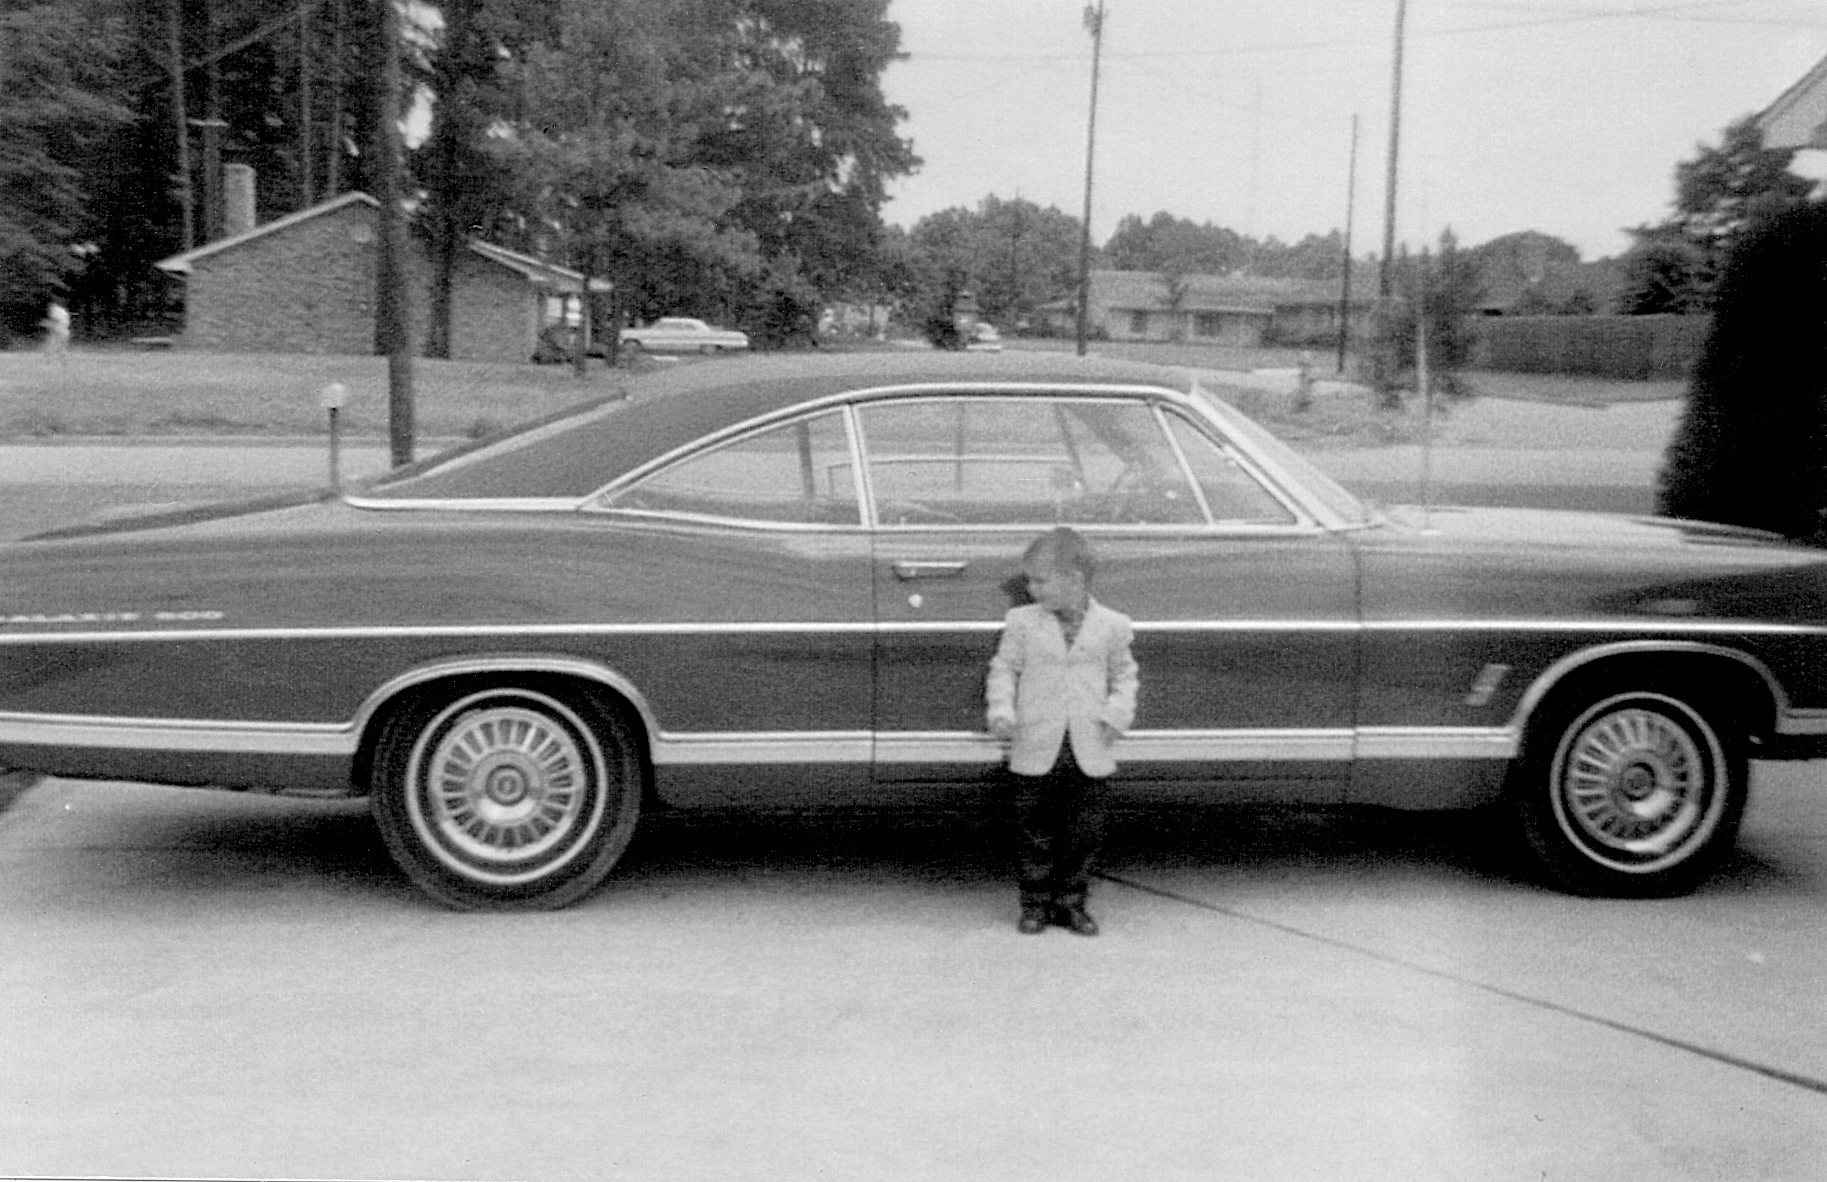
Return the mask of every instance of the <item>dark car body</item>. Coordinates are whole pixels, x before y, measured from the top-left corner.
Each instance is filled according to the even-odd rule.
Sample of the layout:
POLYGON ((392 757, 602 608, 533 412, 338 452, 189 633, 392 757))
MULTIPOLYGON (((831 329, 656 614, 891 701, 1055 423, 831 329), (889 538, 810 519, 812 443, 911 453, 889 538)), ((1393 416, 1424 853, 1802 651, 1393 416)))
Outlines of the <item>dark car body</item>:
POLYGON ((628 401, 597 404, 403 470, 352 494, 125 522, 14 544, 0 552, 0 764, 68 776, 371 796, 388 846, 419 885, 455 906, 561 905, 594 887, 614 864, 644 805, 903 806, 967 798, 1003 757, 983 726, 983 678, 1027 542, 1062 520, 1089 538, 1100 562, 1094 594, 1134 618, 1143 689, 1135 727, 1120 743, 1119 793, 1437 809, 1508 800, 1545 870, 1575 890, 1651 894, 1690 887, 1732 841, 1750 758, 1814 757, 1827 734, 1827 554, 1738 528, 1657 519, 1499 509, 1374 510, 1361 504, 1243 417, 1175 370, 1013 356, 758 358, 689 366, 650 376, 628 401))

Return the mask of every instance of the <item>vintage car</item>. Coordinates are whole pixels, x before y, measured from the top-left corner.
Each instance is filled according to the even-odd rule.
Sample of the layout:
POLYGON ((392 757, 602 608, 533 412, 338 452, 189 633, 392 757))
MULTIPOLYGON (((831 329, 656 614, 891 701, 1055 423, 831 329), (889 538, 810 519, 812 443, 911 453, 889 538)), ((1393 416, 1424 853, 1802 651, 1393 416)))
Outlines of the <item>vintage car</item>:
POLYGON ((968 351, 985 352, 1000 352, 1003 348, 1002 336, 996 328, 987 322, 979 321, 972 328, 965 346, 968 351))
POLYGON ((1509 509, 1379 510, 1363 504, 1215 394, 1207 377, 1056 355, 855 354, 745 359, 647 374, 627 400, 599 402, 401 470, 357 491, 72 528, 0 548, 0 764, 54 775, 368 797, 386 845, 408 877, 443 903, 468 908, 553 907, 577 899, 605 879, 647 808, 924 806, 977 799, 1003 754, 984 726, 983 679, 1028 541, 1061 522, 1083 531, 1099 557, 1095 596, 1133 617, 1143 691, 1114 786, 1122 798, 1450 808, 1500 804, 1546 878, 1576 892, 1647 896, 1691 889, 1731 845, 1747 797, 1747 760, 1819 757, 1827 734, 1827 554, 1739 528, 1680 521, 1509 509))
POLYGON ((740 331, 716 328, 699 319, 682 317, 661 317, 646 327, 622 329, 619 335, 620 344, 624 348, 664 353, 692 352, 703 353, 743 350, 750 348, 749 337, 740 331))

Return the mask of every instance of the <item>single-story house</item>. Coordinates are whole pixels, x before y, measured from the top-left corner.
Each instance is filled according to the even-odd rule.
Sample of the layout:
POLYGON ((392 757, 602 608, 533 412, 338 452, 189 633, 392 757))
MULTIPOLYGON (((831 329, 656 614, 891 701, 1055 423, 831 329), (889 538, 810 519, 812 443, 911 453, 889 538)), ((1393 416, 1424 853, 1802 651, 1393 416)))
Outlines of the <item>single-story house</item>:
MULTIPOLYGON (((378 202, 363 192, 350 192, 265 224, 253 225, 251 171, 244 179, 227 170, 230 230, 220 239, 160 261, 157 267, 185 281, 184 327, 174 343, 179 347, 223 351, 369 354, 374 349, 378 202), (245 182, 244 194, 237 199, 235 180, 245 182)), ((452 287, 451 350, 452 359, 523 362, 532 358, 540 330, 548 323, 547 297, 575 295, 581 290, 582 275, 519 253, 473 239, 459 256, 452 287)), ((408 235, 414 341, 424 340, 431 271, 421 243, 408 235)))
MULTIPOLYGON (((1115 341, 1178 341, 1250 348, 1272 343, 1297 344, 1335 341, 1339 330, 1341 283, 1242 275, 1189 274, 1181 277, 1182 287, 1176 300, 1166 278, 1159 272, 1098 270, 1089 275, 1088 324, 1092 334, 1115 341)), ((1076 325, 1076 299, 1066 299, 1039 308, 1044 323, 1054 332, 1071 333, 1076 325)), ((1353 288, 1351 312, 1354 325, 1371 308, 1373 291, 1353 288)))

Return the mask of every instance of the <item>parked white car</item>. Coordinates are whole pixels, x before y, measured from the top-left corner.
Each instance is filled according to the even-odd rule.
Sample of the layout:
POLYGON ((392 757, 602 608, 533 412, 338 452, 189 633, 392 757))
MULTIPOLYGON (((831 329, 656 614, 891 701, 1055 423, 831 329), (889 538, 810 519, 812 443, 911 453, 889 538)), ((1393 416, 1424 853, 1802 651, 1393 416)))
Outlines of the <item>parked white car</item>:
POLYGON ((979 321, 975 326, 965 346, 967 350, 985 352, 1000 352, 1004 346, 1000 333, 989 322, 979 321))
POLYGON ((730 350, 747 350, 750 346, 749 337, 740 331, 716 328, 699 319, 682 317, 661 317, 646 327, 620 330, 621 347, 658 352, 698 352, 709 353, 730 350))

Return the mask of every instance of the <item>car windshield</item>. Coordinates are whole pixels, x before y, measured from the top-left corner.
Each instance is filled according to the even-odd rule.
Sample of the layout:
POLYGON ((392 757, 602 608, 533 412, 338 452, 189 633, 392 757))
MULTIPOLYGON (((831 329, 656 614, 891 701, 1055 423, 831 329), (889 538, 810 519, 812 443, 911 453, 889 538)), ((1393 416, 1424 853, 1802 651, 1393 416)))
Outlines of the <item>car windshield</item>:
POLYGON ((1195 381, 1190 390, 1252 453, 1322 504, 1349 527, 1374 525, 1378 519, 1375 511, 1341 486, 1317 466, 1225 401, 1217 391, 1195 381))

